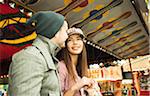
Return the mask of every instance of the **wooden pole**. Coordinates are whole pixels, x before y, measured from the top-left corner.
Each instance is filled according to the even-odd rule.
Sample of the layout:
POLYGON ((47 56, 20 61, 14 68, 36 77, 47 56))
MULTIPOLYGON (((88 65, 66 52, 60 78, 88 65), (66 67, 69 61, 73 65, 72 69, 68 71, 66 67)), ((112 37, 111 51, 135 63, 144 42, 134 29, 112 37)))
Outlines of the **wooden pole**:
POLYGON ((132 82, 134 86, 134 79, 132 67, 130 58, 127 60, 129 60, 130 72, 131 70, 132 78, 132 82))

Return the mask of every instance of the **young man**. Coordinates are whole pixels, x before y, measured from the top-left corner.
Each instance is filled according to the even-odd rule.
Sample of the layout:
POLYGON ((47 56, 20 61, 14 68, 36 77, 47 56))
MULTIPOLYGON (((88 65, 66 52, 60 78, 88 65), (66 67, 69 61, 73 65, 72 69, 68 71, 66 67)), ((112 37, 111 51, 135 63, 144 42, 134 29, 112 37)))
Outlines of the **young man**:
POLYGON ((26 48, 15 54, 12 59, 12 63, 10 64, 9 73, 9 84, 8 95, 11 96, 60 96, 61 93, 60 86, 61 85, 58 78, 58 73, 57 69, 58 65, 58 61, 55 56, 56 56, 57 52, 63 47, 65 47, 65 42, 68 37, 67 33, 68 27, 68 25, 63 16, 57 13, 50 11, 40 11, 42 12, 38 12, 31 17, 27 23, 31 25, 35 24, 35 29, 38 36, 37 37, 34 41, 32 45, 32 46, 26 48))

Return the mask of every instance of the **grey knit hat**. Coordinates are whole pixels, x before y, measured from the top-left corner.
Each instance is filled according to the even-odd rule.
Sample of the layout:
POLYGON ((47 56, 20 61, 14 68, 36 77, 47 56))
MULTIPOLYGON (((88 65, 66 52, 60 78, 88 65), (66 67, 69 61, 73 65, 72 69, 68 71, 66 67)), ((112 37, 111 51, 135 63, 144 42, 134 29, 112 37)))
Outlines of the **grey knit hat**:
POLYGON ((59 31, 62 26, 64 22, 64 16, 58 13, 57 13, 50 11, 40 11, 36 13, 27 21, 27 24, 33 25, 31 24, 35 23, 35 27, 36 33, 46 37, 50 39, 54 37, 57 32, 59 31))

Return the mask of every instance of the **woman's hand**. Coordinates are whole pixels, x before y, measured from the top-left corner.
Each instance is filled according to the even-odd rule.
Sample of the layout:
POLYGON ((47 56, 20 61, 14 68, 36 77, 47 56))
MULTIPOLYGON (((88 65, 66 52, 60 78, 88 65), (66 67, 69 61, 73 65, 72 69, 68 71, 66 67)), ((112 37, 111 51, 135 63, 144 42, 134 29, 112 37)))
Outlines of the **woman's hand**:
MULTIPOLYGON (((95 89, 91 87, 90 88, 86 87, 84 89, 88 94, 88 96, 95 96, 95 95, 94 92, 95 94, 95 89)), ((86 95, 85 94, 85 96, 86 96, 86 95)))
POLYGON ((84 90, 86 90, 88 94, 88 96, 102 96, 101 91, 100 93, 100 89, 97 82, 95 81, 93 81, 92 85, 90 87, 86 86, 85 85, 84 90))
POLYGON ((89 87, 93 85, 94 81, 91 79, 86 77, 82 77, 81 79, 77 81, 77 82, 74 86, 74 87, 76 90, 80 90, 81 88, 85 86, 89 87))

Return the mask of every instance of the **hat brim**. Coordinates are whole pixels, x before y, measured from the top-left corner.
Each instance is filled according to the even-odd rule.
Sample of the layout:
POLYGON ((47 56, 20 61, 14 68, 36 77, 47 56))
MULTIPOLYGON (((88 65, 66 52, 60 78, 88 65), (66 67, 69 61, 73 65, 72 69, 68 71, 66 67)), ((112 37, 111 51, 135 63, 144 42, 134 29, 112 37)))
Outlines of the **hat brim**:
POLYGON ((80 33, 72 33, 68 34, 68 36, 75 35, 80 35, 81 39, 82 38, 86 37, 82 34, 80 33))

